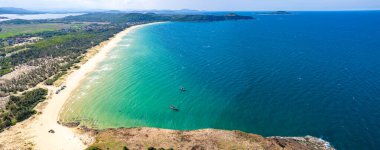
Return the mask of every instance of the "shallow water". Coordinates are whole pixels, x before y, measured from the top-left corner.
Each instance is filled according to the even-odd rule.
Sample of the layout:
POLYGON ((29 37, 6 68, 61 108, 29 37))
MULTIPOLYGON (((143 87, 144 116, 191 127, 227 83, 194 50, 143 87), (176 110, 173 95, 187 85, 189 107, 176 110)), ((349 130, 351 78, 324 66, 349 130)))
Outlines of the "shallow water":
POLYGON ((134 31, 126 36, 116 49, 111 51, 108 58, 99 65, 97 70, 89 75, 71 97, 61 117, 66 121, 81 120, 83 124, 98 128, 146 126, 176 129, 193 129, 208 128, 235 129, 270 136, 300 136, 311 135, 330 141, 333 146, 339 149, 375 149, 380 146, 380 33, 378 28, 380 12, 364 12, 296 12, 292 15, 258 16, 256 20, 201 23, 166 23, 148 26, 134 31), (180 108, 178 112, 170 110, 170 104, 180 108), (188 91, 180 93, 179 86, 184 86, 188 91))

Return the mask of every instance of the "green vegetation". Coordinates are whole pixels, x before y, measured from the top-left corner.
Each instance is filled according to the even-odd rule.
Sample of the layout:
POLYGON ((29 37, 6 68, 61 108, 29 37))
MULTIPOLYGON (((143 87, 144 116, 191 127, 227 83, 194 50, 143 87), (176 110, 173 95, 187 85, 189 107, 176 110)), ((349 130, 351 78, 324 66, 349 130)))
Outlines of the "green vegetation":
POLYGON ((0 70, 0 75, 6 74, 12 71, 12 66, 10 60, 11 59, 6 59, 2 61, 0 61, 0 67, 1 65, 0 70))
POLYGON ((85 149, 87 150, 101 150, 101 149, 95 146, 91 146, 87 148, 85 149))
POLYGON ((1 48, 1 53, 2 51, 5 57, 5 54, 10 53, 11 53, 24 50, 26 49, 25 46, 15 46, 13 47, 6 47, 2 49, 1 48))
MULTIPOLYGON (((29 45, 25 46, 26 50, 19 51, 8 57, 0 57, 0 63, 1 67, 0 71, 0 75, 10 72, 14 67, 26 63, 33 64, 39 68, 32 73, 22 76, 16 80, 12 80, 5 83, 0 83, 0 90, 8 92, 22 91, 39 83, 47 79, 51 76, 58 73, 60 71, 65 71, 76 63, 80 61, 82 55, 90 48, 111 37, 116 33, 122 30, 122 28, 107 28, 107 31, 101 28, 88 31, 83 30, 67 32, 55 32, 57 36, 44 35, 45 39, 29 45)), ((53 82, 60 77, 54 77, 53 80, 50 80, 46 83, 53 82)))
POLYGON ((53 85, 55 81, 59 79, 61 77, 66 74, 66 71, 63 71, 55 75, 51 78, 46 80, 45 83, 47 85, 53 85))
POLYGON ((13 125, 17 122, 21 121, 27 118, 36 112, 36 111, 32 109, 40 102, 44 100, 45 100, 45 96, 47 95, 47 91, 48 90, 39 88, 40 89, 35 89, 31 91, 28 91, 24 93, 20 96, 10 96, 10 100, 9 101, 6 105, 5 109, 0 111, 0 130, 5 128, 6 127, 13 125))
POLYGON ((115 24, 121 24, 139 22, 147 22, 168 21, 172 21, 193 22, 216 21, 230 20, 234 20, 253 19, 252 17, 248 16, 242 16, 234 14, 222 15, 182 15, 176 14, 172 15, 166 14, 168 15, 162 14, 148 13, 144 14, 140 13, 92 13, 78 16, 71 16, 61 19, 64 21, 75 21, 98 22, 107 22, 115 24))
POLYGON ((40 41, 27 47, 29 48, 29 50, 20 52, 11 56, 12 65, 16 65, 38 58, 52 57, 67 56, 72 55, 70 56, 76 57, 85 52, 89 48, 111 37, 116 31, 112 30, 107 31, 102 31, 96 32, 98 31, 88 32, 74 32, 63 35, 54 36, 48 39, 40 41))
POLYGON ((5 38, 22 34, 29 33, 35 33, 47 31, 52 31, 67 28, 71 27, 71 24, 55 23, 48 23, 30 24, 25 24, 25 22, 21 22, 23 23, 13 24, 1 25, 2 30, 0 33, 0 38, 5 38))
POLYGON ((17 19, 11 19, 13 20, 9 20, 0 22, 0 24, 30 24, 34 21, 29 20, 17 19))

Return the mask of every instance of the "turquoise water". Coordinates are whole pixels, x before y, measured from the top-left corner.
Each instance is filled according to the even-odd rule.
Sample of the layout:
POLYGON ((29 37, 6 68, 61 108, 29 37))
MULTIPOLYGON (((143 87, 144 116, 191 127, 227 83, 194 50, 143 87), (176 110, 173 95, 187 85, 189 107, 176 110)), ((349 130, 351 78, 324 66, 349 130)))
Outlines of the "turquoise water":
POLYGON ((380 30, 380 12, 297 12, 293 15, 255 16, 257 20, 202 23, 166 23, 148 26, 138 29, 127 35, 99 66, 81 85, 73 94, 62 116, 65 121, 81 120, 83 124, 99 128, 147 126, 184 130, 206 128, 235 129, 270 136, 299 136, 312 135, 326 140, 339 149, 375 149, 380 147, 380 30), (179 107, 178 113, 169 109, 170 104, 179 107), (188 91, 179 92, 179 86, 184 86, 188 91))

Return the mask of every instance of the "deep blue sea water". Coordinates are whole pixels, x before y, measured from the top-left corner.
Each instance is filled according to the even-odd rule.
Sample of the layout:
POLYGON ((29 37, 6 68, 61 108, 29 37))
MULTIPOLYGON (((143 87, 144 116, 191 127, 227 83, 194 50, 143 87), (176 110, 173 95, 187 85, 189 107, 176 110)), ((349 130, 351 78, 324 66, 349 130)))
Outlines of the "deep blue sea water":
POLYGON ((295 12, 291 15, 255 15, 249 12, 242 13, 254 15, 255 20, 200 23, 166 23, 153 25, 138 29, 126 36, 116 49, 111 52, 109 58, 100 64, 97 71, 93 72, 71 98, 73 103, 68 104, 70 109, 62 117, 68 120, 80 120, 97 128, 147 126, 184 130, 206 128, 233 129, 260 134, 266 136, 299 136, 312 135, 328 141, 336 148, 349 150, 376 149, 380 148, 380 11, 359 11, 357 12, 295 12), (169 109, 169 105, 174 105, 181 110, 176 112, 169 109), (188 91, 182 93, 177 89, 183 85, 188 91))

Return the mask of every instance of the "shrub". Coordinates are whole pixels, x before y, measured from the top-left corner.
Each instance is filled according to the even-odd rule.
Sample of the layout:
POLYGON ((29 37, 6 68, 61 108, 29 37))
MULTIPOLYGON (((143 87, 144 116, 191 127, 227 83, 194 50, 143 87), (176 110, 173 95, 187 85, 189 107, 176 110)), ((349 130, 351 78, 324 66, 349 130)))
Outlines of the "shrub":
POLYGON ((35 89, 31 91, 24 92, 21 96, 10 96, 10 99, 5 108, 6 109, 1 112, 0 113, 0 129, 16 124, 18 122, 26 119, 32 115, 36 113, 36 111, 32 109, 37 105, 37 104, 43 100, 45 100, 45 96, 47 95, 47 91, 48 90, 39 88, 40 89, 35 89))
POLYGON ((102 150, 98 147, 95 146, 91 146, 86 149, 87 150, 102 150))

